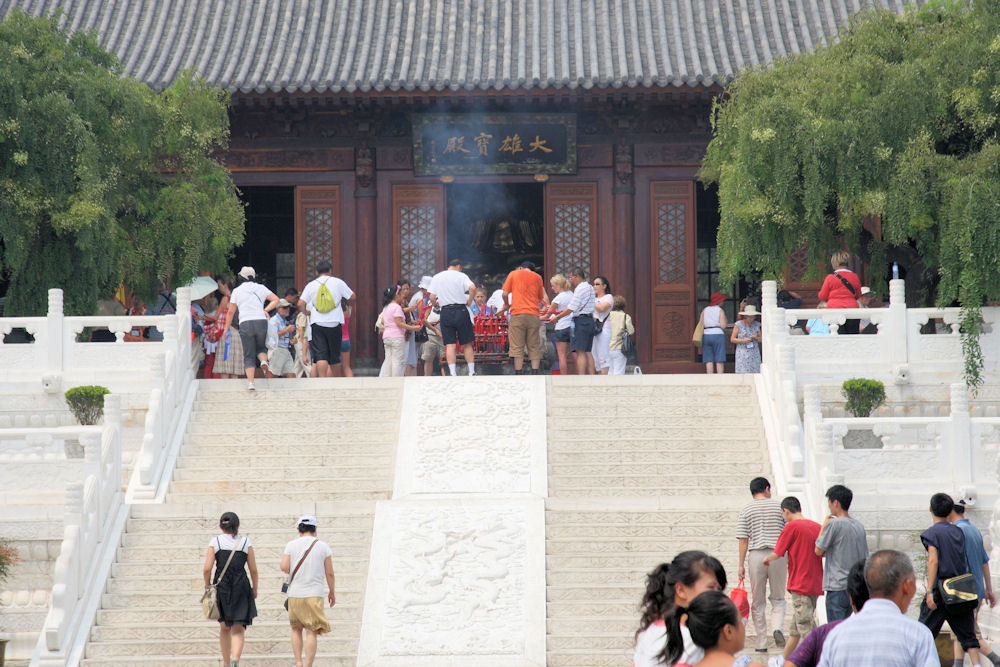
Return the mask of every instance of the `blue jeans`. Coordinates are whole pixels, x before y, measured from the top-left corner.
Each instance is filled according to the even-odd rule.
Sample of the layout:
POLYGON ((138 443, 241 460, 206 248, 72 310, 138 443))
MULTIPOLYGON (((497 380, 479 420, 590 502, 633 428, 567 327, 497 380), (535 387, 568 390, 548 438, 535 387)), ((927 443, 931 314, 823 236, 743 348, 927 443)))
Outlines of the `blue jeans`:
POLYGON ((848 618, 852 612, 850 601, 846 590, 838 591, 825 591, 825 602, 827 614, 827 622, 848 618))

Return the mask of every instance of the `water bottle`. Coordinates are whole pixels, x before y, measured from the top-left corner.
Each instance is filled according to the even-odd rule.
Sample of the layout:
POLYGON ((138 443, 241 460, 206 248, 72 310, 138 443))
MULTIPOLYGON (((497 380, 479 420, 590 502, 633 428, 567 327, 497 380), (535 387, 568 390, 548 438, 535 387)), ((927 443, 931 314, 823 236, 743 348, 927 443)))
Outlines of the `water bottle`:
POLYGON ((230 345, 230 339, 231 331, 227 331, 225 341, 224 347, 223 360, 228 360, 228 357, 230 345))
POLYGON ((892 265, 892 280, 899 280, 899 269, 898 262, 894 261, 892 265))

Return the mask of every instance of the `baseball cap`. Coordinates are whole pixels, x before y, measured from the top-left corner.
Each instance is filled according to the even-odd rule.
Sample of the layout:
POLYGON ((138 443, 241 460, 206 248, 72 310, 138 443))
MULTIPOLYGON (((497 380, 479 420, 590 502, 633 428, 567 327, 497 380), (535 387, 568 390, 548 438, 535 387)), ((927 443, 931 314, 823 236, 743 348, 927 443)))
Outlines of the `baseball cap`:
POLYGON ((239 272, 239 276, 247 280, 255 278, 256 274, 254 268, 250 266, 243 266, 239 272))
POLYGON ((317 527, 317 519, 312 515, 303 515, 299 517, 297 524, 300 525, 302 524, 307 525, 314 527, 317 527))
POLYGON ((276 307, 290 307, 291 305, 286 299, 282 298, 278 300, 278 306, 276 307))
POLYGON ((871 293, 870 287, 866 286, 862 286, 860 292, 861 295, 866 295, 871 293))

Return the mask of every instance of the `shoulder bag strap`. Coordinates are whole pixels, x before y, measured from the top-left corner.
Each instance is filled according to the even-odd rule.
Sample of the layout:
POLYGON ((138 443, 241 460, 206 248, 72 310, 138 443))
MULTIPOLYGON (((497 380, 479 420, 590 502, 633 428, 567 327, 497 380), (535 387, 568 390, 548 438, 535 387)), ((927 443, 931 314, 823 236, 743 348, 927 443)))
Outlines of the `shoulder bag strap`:
POLYGON ((844 278, 838 273, 834 271, 834 274, 844 285, 852 294, 857 299, 857 294, 854 287, 849 281, 844 278))
MULTIPOLYGON (((225 574, 237 550, 235 540, 234 538, 234 544, 229 557, 226 562, 223 568, 216 581, 216 586, 220 580, 221 581, 225 574)), ((247 538, 244 538, 244 545, 246 544, 247 538)), ((221 550, 221 542, 217 541, 221 550)))
POLYGON ((314 540, 314 541, 306 551, 292 572, 288 582, 290 586, 298 570, 301 566, 311 551, 318 541, 318 538, 314 540))

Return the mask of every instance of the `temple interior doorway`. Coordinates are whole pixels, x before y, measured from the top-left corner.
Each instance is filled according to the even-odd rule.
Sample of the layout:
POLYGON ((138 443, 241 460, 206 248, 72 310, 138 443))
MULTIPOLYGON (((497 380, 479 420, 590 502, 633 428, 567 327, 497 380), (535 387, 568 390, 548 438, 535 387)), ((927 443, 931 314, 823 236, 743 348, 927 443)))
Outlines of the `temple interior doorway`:
POLYGON ((464 270, 476 283, 492 288, 499 288, 510 270, 526 260, 531 261, 541 270, 544 265, 544 185, 540 183, 451 183, 446 186, 447 235, 447 259, 457 258, 462 260, 464 270))
POLYGON ((240 196, 246 207, 246 232, 243 245, 236 249, 229 263, 234 275, 244 265, 254 266, 259 281, 281 296, 288 287, 294 286, 295 278, 294 215, 294 187, 240 187, 240 196))

